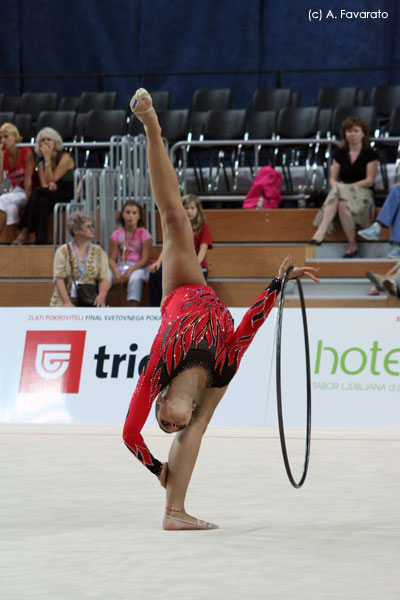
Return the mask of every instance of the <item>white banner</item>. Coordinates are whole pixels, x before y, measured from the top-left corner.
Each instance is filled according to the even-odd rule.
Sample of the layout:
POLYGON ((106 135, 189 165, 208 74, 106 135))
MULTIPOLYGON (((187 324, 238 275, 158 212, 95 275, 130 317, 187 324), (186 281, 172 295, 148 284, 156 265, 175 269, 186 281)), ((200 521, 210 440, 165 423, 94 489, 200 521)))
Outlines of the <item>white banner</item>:
MULTIPOLYGON (((0 308, 1 341, 0 346, 0 422, 55 423, 123 423, 138 376, 160 323, 160 310, 149 308, 125 309, 94 309, 0 308)), ((310 345, 313 412, 313 425, 320 427, 400 427, 400 309, 309 309, 307 313, 310 345)), ((275 308, 243 358, 240 368, 215 414, 212 424, 227 426, 276 425, 276 409, 274 343, 276 310, 275 308)), ((282 398, 285 422, 289 426, 303 426, 305 422, 306 398, 306 370, 301 312, 297 309, 284 309, 282 347, 282 398)), ((237 325, 246 309, 230 309, 237 325)), ((152 414, 149 422, 155 422, 152 414)))

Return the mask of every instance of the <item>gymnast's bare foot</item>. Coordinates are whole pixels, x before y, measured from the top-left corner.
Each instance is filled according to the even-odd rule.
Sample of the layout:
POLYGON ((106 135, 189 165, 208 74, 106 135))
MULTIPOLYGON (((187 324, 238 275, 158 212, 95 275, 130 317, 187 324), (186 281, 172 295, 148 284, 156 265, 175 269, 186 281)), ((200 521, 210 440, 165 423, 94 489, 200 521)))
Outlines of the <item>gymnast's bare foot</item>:
POLYGON ((143 88, 139 88, 135 93, 130 102, 130 107, 132 111, 135 115, 143 124, 146 127, 152 128, 153 126, 157 126, 159 129, 158 119, 152 104, 152 99, 149 93, 143 88))
POLYGON ((174 530, 202 530, 215 529, 219 528, 218 525, 198 519, 187 514, 184 509, 171 511, 167 509, 163 521, 163 529, 171 531, 174 530))

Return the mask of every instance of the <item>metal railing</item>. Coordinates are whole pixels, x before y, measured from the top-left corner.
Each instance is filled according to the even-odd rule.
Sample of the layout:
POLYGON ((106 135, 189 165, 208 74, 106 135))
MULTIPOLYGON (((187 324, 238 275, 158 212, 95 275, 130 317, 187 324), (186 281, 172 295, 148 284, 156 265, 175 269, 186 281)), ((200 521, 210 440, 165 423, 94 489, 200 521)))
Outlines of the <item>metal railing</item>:
MULTIPOLYGON (((103 248, 108 251, 110 235, 115 228, 115 216, 127 199, 135 198, 146 212, 146 226, 156 243, 155 203, 152 196, 147 163, 147 141, 145 135, 135 137, 126 136, 113 138, 109 143, 89 143, 90 148, 107 147, 109 154, 109 167, 84 169, 76 168, 74 175, 74 199, 69 203, 56 205, 54 213, 54 248, 69 239, 64 224, 73 210, 84 210, 92 215, 95 226, 95 239, 99 240, 103 248)), ((171 160, 176 169, 182 195, 187 192, 190 152, 197 149, 205 151, 219 146, 224 148, 225 152, 236 148, 237 154, 232 170, 233 192, 239 175, 239 170, 243 167, 244 149, 251 149, 253 156, 253 171, 255 175, 261 167, 260 154, 263 148, 271 148, 280 152, 287 148, 304 147, 307 151, 301 165, 303 172, 302 180, 307 194, 316 190, 317 175, 322 171, 321 191, 325 191, 328 187, 332 156, 332 147, 338 145, 338 141, 332 138, 315 138, 233 140, 181 141, 174 143, 169 151, 171 160)), ((223 156, 216 165, 208 168, 207 185, 210 198, 232 200, 232 195, 220 194, 218 184, 223 156)), ((396 148, 398 156, 395 164, 394 179, 398 179, 400 167, 400 137, 373 137, 370 142, 378 148, 391 145, 396 148)), ((288 191, 296 193, 292 179, 291 171, 300 165, 297 154, 293 159, 293 155, 284 159, 280 165, 288 191)), ((384 184, 388 183, 386 165, 381 163, 382 180, 384 184)), ((74 143, 74 147, 78 150, 88 145, 84 143, 74 143)), ((243 195, 238 195, 238 199, 243 199, 243 195)))
MULTIPOLYGON (((70 215, 73 210, 82 210, 92 215, 94 226, 94 235, 106 252, 108 252, 110 235, 115 229, 115 216, 127 200, 133 198, 144 208, 146 216, 146 224, 155 242, 155 217, 154 202, 152 198, 147 165, 146 146, 147 142, 145 136, 139 136, 135 138, 126 136, 112 138, 107 146, 109 152, 108 161, 111 166, 102 168, 77 168, 74 172, 74 196, 71 203, 60 203, 55 206, 54 213, 54 232, 53 239, 54 251, 61 244, 71 239, 65 225, 70 215)), ((73 144, 78 150, 84 148, 84 143, 73 144)))

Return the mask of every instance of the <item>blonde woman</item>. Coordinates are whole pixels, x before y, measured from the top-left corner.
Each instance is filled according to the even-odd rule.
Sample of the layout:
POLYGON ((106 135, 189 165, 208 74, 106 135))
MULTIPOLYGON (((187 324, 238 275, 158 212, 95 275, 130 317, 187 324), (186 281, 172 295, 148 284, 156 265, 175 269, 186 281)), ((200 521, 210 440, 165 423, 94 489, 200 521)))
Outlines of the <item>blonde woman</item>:
POLYGON ((35 151, 38 157, 38 174, 41 186, 34 190, 22 215, 19 224, 21 231, 16 240, 17 245, 24 245, 30 233, 35 232, 35 244, 48 244, 48 219, 56 203, 71 201, 73 194, 73 174, 74 162, 70 154, 64 151, 62 138, 54 129, 47 127, 39 131, 36 138, 35 151))
POLYGON ((0 235, 5 226, 9 226, 13 240, 17 234, 17 224, 19 220, 19 212, 26 204, 31 192, 34 169, 34 155, 30 148, 16 146, 23 140, 18 130, 12 123, 5 122, 0 126, 0 185, 4 184, 4 177, 8 179, 11 185, 11 190, 0 195, 0 235))

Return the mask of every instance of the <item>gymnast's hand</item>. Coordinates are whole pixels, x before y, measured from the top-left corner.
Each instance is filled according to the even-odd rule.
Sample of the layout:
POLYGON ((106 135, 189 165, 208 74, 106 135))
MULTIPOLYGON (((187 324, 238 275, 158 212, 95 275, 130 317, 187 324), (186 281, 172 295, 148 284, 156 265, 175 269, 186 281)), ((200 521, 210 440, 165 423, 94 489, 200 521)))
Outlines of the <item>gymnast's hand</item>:
MULTIPOLYGON (((316 276, 318 269, 311 267, 294 267, 289 276, 289 279, 302 278, 307 278, 312 280, 317 283, 320 283, 320 281, 316 276)), ((292 255, 289 254, 284 260, 281 265, 279 269, 278 274, 279 278, 282 279, 288 267, 291 266, 292 260, 292 255)))
POLYGON ((166 488, 168 475, 168 463, 166 462, 164 463, 163 463, 161 472, 158 478, 162 487, 166 488))

